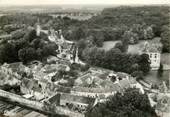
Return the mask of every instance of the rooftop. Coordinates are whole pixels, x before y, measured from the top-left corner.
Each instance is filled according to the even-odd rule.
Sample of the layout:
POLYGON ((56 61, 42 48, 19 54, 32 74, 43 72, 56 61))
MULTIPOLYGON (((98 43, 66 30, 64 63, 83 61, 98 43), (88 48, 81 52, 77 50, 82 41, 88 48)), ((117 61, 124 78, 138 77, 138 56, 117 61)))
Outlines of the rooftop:
POLYGON ((143 46, 144 46, 142 49, 143 52, 161 52, 162 46, 161 41, 160 43, 161 38, 155 38, 149 41, 146 41, 143 46))
POLYGON ((0 35, 0 39, 7 38, 11 38, 11 35, 9 34, 5 34, 7 35, 0 35))
POLYGON ((94 98, 87 97, 74 95, 66 93, 61 93, 63 94, 56 94, 48 99, 49 102, 52 103, 57 103, 55 102, 59 103, 59 101, 65 101, 78 103, 89 104, 93 104, 95 100, 94 98))
POLYGON ((60 100, 64 100, 74 102, 86 104, 90 104, 94 103, 95 99, 93 98, 86 97, 74 95, 68 94, 61 94, 60 100))
POLYGON ((119 85, 117 84, 116 84, 111 87, 113 88, 96 88, 82 87, 77 87, 77 86, 72 88, 71 90, 74 91, 78 92, 82 92, 95 93, 110 93, 116 91, 120 91, 121 89, 119 85))
POLYGON ((38 82, 39 81, 32 79, 23 78, 22 81, 22 83, 23 87, 27 88, 31 90, 38 91, 36 92, 40 92, 43 90, 39 87, 38 82))

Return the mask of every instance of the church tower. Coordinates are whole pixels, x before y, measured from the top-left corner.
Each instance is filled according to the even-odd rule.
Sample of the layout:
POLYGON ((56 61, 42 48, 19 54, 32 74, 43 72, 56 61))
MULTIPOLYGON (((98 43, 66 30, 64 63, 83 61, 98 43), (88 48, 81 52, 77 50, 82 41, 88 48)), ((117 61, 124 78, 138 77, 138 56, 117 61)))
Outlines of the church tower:
POLYGON ((76 49, 75 62, 75 63, 79 63, 78 50, 78 46, 76 49))
POLYGON ((41 28, 39 21, 39 20, 38 18, 38 22, 36 26, 36 35, 39 36, 40 36, 41 28))

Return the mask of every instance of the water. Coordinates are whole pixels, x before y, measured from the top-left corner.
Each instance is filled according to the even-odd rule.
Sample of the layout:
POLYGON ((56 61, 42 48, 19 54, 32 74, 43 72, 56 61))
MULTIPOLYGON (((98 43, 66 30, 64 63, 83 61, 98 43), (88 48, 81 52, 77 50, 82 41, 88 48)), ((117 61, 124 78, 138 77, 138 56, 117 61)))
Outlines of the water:
POLYGON ((168 86, 169 84, 169 76, 170 70, 168 70, 164 71, 162 77, 159 77, 157 74, 157 70, 153 70, 155 71, 150 71, 150 73, 144 77, 144 81, 145 80, 150 83, 160 85, 158 84, 162 83, 164 80, 166 84, 167 83, 168 86))

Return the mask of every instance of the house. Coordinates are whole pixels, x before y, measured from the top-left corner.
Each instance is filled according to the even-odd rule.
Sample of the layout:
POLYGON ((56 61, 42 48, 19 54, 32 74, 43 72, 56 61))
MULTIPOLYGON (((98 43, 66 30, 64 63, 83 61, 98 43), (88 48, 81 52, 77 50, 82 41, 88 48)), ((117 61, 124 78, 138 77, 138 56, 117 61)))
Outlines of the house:
POLYGON ((12 35, 8 34, 4 34, 6 35, 0 35, 0 40, 3 40, 8 39, 6 40, 11 39, 12 35))
POLYGON ((5 63, 0 67, 0 76, 2 77, 1 82, 0 84, 4 85, 3 84, 15 85, 18 84, 16 85, 20 84, 20 80, 23 76, 23 74, 28 74, 26 73, 30 74, 30 72, 29 68, 24 66, 21 62, 15 62, 17 63, 13 63, 9 64, 5 63))
POLYGON ((50 63, 55 63, 60 59, 54 56, 50 56, 47 58, 47 62, 50 63))
POLYGON ((23 78, 21 82, 20 89, 23 94, 29 94, 33 95, 36 100, 40 100, 44 98, 45 96, 44 91, 43 93, 41 84, 39 84, 37 80, 31 79, 23 78))
POLYGON ((160 38, 157 38, 152 40, 148 42, 146 42, 144 43, 144 47, 142 49, 142 53, 140 54, 148 54, 149 56, 150 62, 151 64, 150 65, 152 70, 158 70, 160 66, 161 58, 161 53, 162 45, 160 41, 160 38))
POLYGON ((77 111, 81 113, 87 112, 86 111, 94 106, 95 106, 96 102, 96 99, 88 97, 79 96, 66 93, 59 93, 57 94, 56 94, 48 99, 49 100, 46 100, 48 104, 52 104, 50 105, 54 107, 56 106, 60 106, 68 108, 73 111, 77 111))
POLYGON ((128 88, 132 88, 134 87, 140 89, 141 92, 144 93, 143 87, 133 78, 128 75, 128 74, 120 72, 117 73, 109 71, 106 71, 102 69, 98 69, 97 72, 95 69, 91 69, 89 70, 93 72, 91 73, 89 72, 87 73, 75 80, 75 84, 73 88, 71 90, 71 94, 88 97, 96 98, 100 100, 105 100, 107 97, 112 96, 116 93, 118 92, 122 92, 124 90, 128 88))
POLYGON ((114 95, 115 93, 120 91, 121 90, 119 85, 117 84, 113 86, 113 89, 109 88, 95 88, 81 87, 73 87, 71 90, 71 94, 77 95, 79 96, 83 96, 87 97, 96 98, 100 100, 105 99, 110 96, 114 95))

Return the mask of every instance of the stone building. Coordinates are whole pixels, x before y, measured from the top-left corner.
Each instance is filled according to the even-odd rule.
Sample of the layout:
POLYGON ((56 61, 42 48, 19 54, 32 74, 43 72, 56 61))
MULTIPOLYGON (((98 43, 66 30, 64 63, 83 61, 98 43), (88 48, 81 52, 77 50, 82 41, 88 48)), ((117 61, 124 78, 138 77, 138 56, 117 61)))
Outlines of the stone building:
POLYGON ((2 40, 5 39, 3 40, 7 39, 11 39, 12 35, 8 34, 4 35, 0 35, 0 40, 2 40))
POLYGON ((20 89, 23 94, 29 94, 33 96, 36 100, 40 100, 44 98, 45 96, 45 95, 42 89, 42 85, 37 82, 39 81, 32 79, 23 78, 20 86, 20 89))
POLYGON ((156 70, 160 67, 161 57, 161 53, 162 45, 160 41, 160 39, 154 39, 148 42, 145 42, 144 46, 142 50, 142 54, 144 54, 144 53, 149 55, 151 65, 150 63, 150 65, 152 69, 152 70, 156 70))
POLYGON ((1 75, 0 80, 0 84, 3 85, 3 84, 16 85, 20 84, 20 80, 23 76, 24 75, 28 73, 28 74, 30 73, 29 68, 24 66, 21 62, 15 62, 17 63, 13 63, 9 64, 5 63, 4 64, 0 66, 0 77, 1 75))
POLYGON ((96 98, 100 101, 106 101, 109 96, 113 96, 115 93, 124 91, 125 89, 129 88, 133 88, 133 87, 137 88, 142 92, 140 93, 144 93, 143 87, 133 78, 129 75, 125 73, 118 72, 118 73, 107 70, 101 69, 90 68, 90 71, 82 76, 75 80, 75 85, 71 90, 71 94, 88 97, 95 98, 96 98))
POLYGON ((96 99, 88 97, 74 95, 65 93, 59 93, 61 94, 56 94, 48 99, 47 102, 53 106, 53 107, 57 106, 61 106, 67 108, 68 108, 73 111, 76 111, 82 113, 86 112, 86 111, 94 106, 95 106, 96 102, 96 99))

